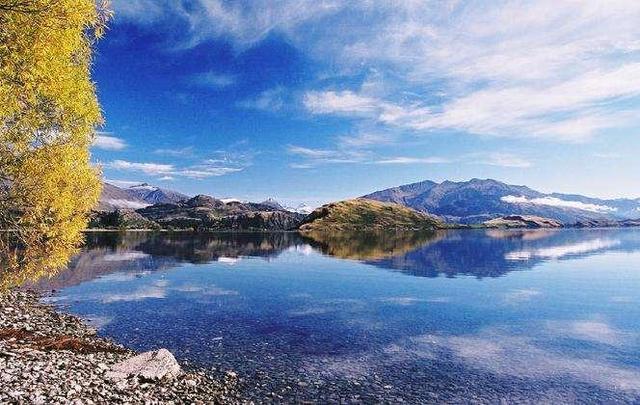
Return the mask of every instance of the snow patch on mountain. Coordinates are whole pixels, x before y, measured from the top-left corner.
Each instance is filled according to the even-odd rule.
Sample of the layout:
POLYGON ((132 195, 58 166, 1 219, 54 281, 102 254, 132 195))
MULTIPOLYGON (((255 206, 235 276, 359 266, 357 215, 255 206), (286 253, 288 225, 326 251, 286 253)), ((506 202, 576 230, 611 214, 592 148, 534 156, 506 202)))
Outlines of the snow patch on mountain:
POLYGON ((244 203, 245 201, 235 198, 222 198, 219 200, 225 203, 225 204, 236 203, 244 203))
POLYGON ((122 199, 105 199, 104 202, 118 208, 122 208, 137 209, 144 208, 152 204, 130 200, 122 199))
POLYGON ((304 203, 302 203, 294 207, 288 206, 283 207, 288 211, 307 215, 313 212, 314 208, 304 203))

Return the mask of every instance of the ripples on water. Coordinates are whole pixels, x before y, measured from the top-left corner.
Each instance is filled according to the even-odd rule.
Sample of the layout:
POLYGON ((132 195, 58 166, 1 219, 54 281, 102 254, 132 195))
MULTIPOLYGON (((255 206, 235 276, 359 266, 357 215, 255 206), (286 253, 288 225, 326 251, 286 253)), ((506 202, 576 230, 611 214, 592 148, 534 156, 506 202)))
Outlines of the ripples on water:
POLYGON ((430 402, 451 401, 639 401, 640 393, 640 229, 590 230, 488 231, 456 231, 421 234, 383 235, 334 235, 315 242, 292 233, 199 235, 134 233, 89 233, 87 248, 56 278, 38 283, 37 288, 58 290, 53 299, 65 308, 94 322, 102 333, 141 351, 165 346, 184 362, 219 370, 234 369, 244 378, 245 395, 263 400, 273 392, 287 400, 341 400, 430 402))

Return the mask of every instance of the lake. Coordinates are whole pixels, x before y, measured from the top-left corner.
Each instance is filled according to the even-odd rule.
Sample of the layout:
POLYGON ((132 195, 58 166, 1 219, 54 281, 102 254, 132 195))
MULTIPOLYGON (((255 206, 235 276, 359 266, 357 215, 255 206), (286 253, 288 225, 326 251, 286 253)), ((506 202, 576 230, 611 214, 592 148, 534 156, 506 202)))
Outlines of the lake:
POLYGON ((50 301, 96 325, 100 334, 140 351, 166 347, 183 363, 222 372, 233 369, 240 375, 245 396, 262 401, 270 398, 287 401, 442 402, 535 401, 558 402, 640 402, 640 229, 587 229, 583 230, 466 230, 404 235, 338 235, 316 242, 293 233, 204 235, 136 233, 88 233, 86 248, 54 279, 38 282, 37 288, 57 290, 50 301))

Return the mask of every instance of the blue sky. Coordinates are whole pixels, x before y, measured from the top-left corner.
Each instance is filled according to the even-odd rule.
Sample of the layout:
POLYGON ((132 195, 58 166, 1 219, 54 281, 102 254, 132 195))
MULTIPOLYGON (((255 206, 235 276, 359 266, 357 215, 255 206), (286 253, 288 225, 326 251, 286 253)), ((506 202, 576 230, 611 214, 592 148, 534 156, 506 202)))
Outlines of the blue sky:
POLYGON ((379 189, 421 180, 493 178, 546 191, 574 192, 603 197, 640 197, 640 23, 639 1, 399 1, 275 0, 271 1, 163 0, 113 0, 115 17, 104 40, 98 45, 93 72, 106 121, 93 147, 94 160, 102 166, 105 178, 118 184, 143 181, 189 193, 257 200, 272 196, 289 203, 319 203, 361 195, 379 189))

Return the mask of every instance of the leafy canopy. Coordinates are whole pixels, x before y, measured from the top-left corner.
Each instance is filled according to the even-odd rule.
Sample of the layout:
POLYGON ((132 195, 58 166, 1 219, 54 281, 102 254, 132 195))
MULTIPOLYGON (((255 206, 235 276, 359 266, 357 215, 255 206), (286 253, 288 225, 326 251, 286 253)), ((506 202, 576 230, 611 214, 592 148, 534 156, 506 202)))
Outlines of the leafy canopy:
POLYGON ((97 126, 102 124, 102 116, 90 74, 93 44, 103 35, 110 13, 106 3, 97 3, 92 0, 0 0, 0 229, 5 231, 0 236, 0 267, 4 268, 0 277, 0 286, 14 284, 36 275, 52 272, 64 265, 81 241, 88 214, 97 201, 100 193, 100 173, 90 162, 90 146, 97 126))

